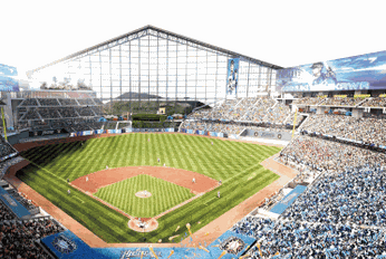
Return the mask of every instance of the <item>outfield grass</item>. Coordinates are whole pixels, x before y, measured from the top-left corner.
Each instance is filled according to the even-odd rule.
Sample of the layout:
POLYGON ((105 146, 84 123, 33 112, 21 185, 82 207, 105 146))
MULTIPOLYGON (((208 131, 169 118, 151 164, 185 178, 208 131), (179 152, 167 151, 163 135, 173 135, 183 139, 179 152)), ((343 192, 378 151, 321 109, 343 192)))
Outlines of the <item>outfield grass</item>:
POLYGON ((127 213, 132 216, 144 218, 151 218, 193 197, 194 196, 189 189, 164 180, 147 175, 138 175, 136 176, 99 189, 94 195, 103 200, 127 213), (135 196, 136 193, 145 190, 150 192, 151 196, 147 198, 140 198, 135 196))
POLYGON ((31 161, 31 165, 21 171, 19 177, 34 189, 50 200, 68 214, 107 242, 140 242, 144 234, 132 231, 127 228, 127 218, 88 196, 69 186, 65 180, 72 181, 82 176, 105 169, 107 164, 110 168, 130 166, 158 166, 164 162, 167 166, 197 172, 223 182, 221 186, 184 206, 160 218, 158 229, 145 234, 148 241, 156 242, 160 239, 168 243, 168 237, 178 234, 183 235, 186 230, 185 223, 191 223, 193 233, 280 177, 258 164, 265 159, 280 151, 280 148, 268 146, 206 138, 179 134, 129 134, 106 138, 90 139, 82 144, 78 142, 44 146, 35 148, 22 153, 22 156, 31 161), (222 199, 216 199, 217 191, 221 192, 222 199), (67 195, 67 189, 71 189, 71 197, 67 195), (177 226, 181 226, 178 231, 174 232, 177 226), (157 163, 157 158, 161 158, 161 163, 157 163))

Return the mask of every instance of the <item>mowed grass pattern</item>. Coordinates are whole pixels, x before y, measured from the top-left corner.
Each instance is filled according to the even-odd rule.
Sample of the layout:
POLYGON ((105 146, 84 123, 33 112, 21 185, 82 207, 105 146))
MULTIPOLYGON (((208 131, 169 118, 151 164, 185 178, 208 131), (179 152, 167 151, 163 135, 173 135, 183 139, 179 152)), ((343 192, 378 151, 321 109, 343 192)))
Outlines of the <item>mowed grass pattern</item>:
POLYGON ((144 234, 148 242, 157 242, 160 238, 165 242, 169 242, 168 237, 179 234, 183 235, 187 230, 185 226, 188 221, 192 226, 192 232, 196 231, 237 205, 280 177, 259 165, 265 159, 280 151, 278 147, 268 146, 179 134, 137 134, 121 135, 112 137, 91 139, 82 143, 78 142, 44 146, 34 148, 22 153, 21 155, 33 163, 17 175, 24 181, 68 214, 107 242, 141 242, 143 234, 132 231, 127 228, 127 218, 92 198, 68 185, 66 179, 73 181, 79 177, 105 169, 107 164, 110 168, 132 166, 162 166, 165 162, 166 166, 197 172, 223 182, 221 186, 159 219, 159 226, 157 230, 144 234), (217 191, 221 191, 221 199, 216 198, 217 191), (71 196, 67 195, 67 189, 71 189, 71 196), (175 233, 176 226, 180 226, 179 230, 175 233), (156 162, 158 158, 162 159, 160 163, 156 162))
POLYGON ((145 174, 142 174, 99 189, 94 195, 127 213, 132 216, 146 218, 153 217, 185 201, 194 196, 189 189, 177 185, 145 174), (134 194, 144 190, 150 192, 151 196, 147 198, 139 198, 134 194))

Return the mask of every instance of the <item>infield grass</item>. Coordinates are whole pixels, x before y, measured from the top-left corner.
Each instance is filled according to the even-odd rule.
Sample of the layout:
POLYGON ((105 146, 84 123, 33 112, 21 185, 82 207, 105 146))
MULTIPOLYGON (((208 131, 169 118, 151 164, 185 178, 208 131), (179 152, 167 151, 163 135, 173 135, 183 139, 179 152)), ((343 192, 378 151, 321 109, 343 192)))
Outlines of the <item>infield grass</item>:
POLYGON ((144 218, 151 218, 193 197, 195 195, 187 188, 144 174, 133 177, 99 189, 94 195, 103 200, 127 213, 132 216, 144 218), (150 192, 151 196, 147 198, 140 198, 135 196, 136 193, 145 190, 150 192))
POLYGON ((115 137, 89 139, 82 144, 77 142, 36 147, 21 154, 32 163, 18 174, 19 178, 25 182, 87 228, 107 242, 113 243, 128 242, 141 242, 144 234, 148 242, 156 242, 161 239, 165 242, 169 242, 168 237, 179 234, 183 236, 186 231, 185 223, 191 223, 193 233, 237 205, 280 177, 261 166, 260 162, 280 151, 278 147, 260 145, 179 134, 137 134, 116 135, 115 137), (133 166, 162 166, 164 162, 167 166, 197 172, 217 180, 221 179, 223 184, 214 190, 171 212, 158 219, 159 225, 157 230, 143 234, 128 229, 127 225, 128 219, 119 213, 81 192, 68 185, 66 179, 72 181, 82 176, 105 169, 107 164, 110 168, 133 166), (221 191, 221 199, 216 198, 217 191, 221 191), (71 195, 67 194, 67 189, 71 189, 71 195), (160 163, 156 162, 158 158, 162 159, 160 163), (179 230, 175 233, 176 227, 180 226, 179 230))

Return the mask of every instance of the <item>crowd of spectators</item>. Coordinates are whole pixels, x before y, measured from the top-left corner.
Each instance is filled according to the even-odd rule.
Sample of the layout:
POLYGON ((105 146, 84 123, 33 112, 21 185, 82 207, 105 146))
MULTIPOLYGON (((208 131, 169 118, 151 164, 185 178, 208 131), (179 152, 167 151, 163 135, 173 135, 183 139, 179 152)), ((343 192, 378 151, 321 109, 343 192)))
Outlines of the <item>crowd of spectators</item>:
MULTIPOLYGON (((251 123, 265 125, 272 125, 268 127, 264 126, 264 130, 271 129, 278 131, 284 127, 279 126, 281 125, 293 124, 294 113, 291 113, 289 106, 288 106, 269 97, 264 97, 228 99, 221 103, 211 109, 203 108, 196 111, 191 114, 181 127, 187 129, 207 131, 218 132, 229 134, 240 134, 245 128, 249 128, 244 124, 251 123)), ((297 120, 297 126, 303 118, 302 117, 297 120)))
POLYGON ((295 161, 322 170, 328 170, 341 171, 348 167, 353 167, 357 165, 367 165, 365 164, 385 166, 386 162, 386 156, 385 154, 347 144, 325 140, 320 138, 305 135, 303 136, 299 136, 295 138, 281 151, 279 159, 284 163, 288 160, 295 161))
POLYGON ((19 106, 20 107, 33 106, 65 106, 99 106, 104 104, 97 98, 93 98, 87 97, 89 98, 76 98, 78 99, 70 98, 27 98, 22 101, 19 106))
POLYGON ((41 118, 37 112, 37 109, 35 108, 31 108, 29 109, 22 115, 20 115, 19 119, 20 121, 37 120, 41 120, 41 118))
POLYGON ((301 195, 276 220, 260 216, 248 216, 233 226, 232 231, 253 237, 258 241, 247 253, 246 258, 386 258, 386 213, 385 209, 386 201, 386 188, 384 184, 386 177, 386 157, 383 153, 379 153, 366 149, 308 136, 298 136, 281 152, 279 160, 285 164, 292 163, 298 164, 302 168, 317 168, 322 171, 301 195))
POLYGON ((254 107, 259 100, 261 98, 243 98, 238 102, 236 107, 234 109, 233 116, 233 120, 245 121, 246 114, 248 114, 250 110, 254 107))
POLYGON ((318 105, 327 106, 349 106, 354 107, 358 105, 365 100, 361 98, 347 97, 328 97, 330 98, 326 98, 318 105))
POLYGON ((60 105, 57 99, 55 98, 37 98, 38 102, 39 102, 40 106, 60 106, 60 105))
POLYGON ((210 116, 211 109, 209 108, 201 108, 203 109, 199 109, 195 111, 188 116, 189 119, 193 119, 197 120, 205 118, 209 118, 210 116))
POLYGON ((6 220, 11 220, 15 219, 15 217, 13 213, 2 203, 0 201, 0 222, 6 220))
POLYGON ((263 122, 263 121, 267 122, 267 120, 264 120, 267 114, 269 109, 273 107, 276 103, 275 100, 269 97, 262 97, 257 100, 257 101, 254 106, 250 107, 246 112, 243 120, 247 121, 256 122, 263 122))
MULTIPOLYGON (((258 241, 247 253, 245 257, 249 259, 266 258, 386 258, 386 237, 385 233, 386 221, 385 201, 386 189, 384 183, 386 176, 385 158, 382 154, 373 152, 370 156, 365 157, 357 150, 345 150, 348 156, 359 156, 358 160, 353 161, 349 158, 344 162, 346 166, 327 170, 322 173, 277 219, 266 218, 260 215, 256 216, 250 215, 234 225, 232 231, 253 237, 258 241)), ((302 141, 312 145, 307 145, 309 151, 322 144, 318 141, 324 141, 326 146, 332 145, 331 149, 336 151, 345 147, 334 146, 334 142, 330 142, 315 138, 319 143, 310 142, 310 137, 299 137, 304 138, 289 144, 285 150, 295 144, 295 150, 299 147, 298 143, 302 141)), ((344 156, 337 154, 335 159, 330 157, 334 164, 344 160, 344 156)), ((323 168, 323 163, 314 158, 314 163, 323 168)), ((300 158, 303 163, 306 155, 302 149, 300 158)), ((326 150, 321 150, 321 156, 326 156, 326 150)))
POLYGON ((0 179, 2 179, 6 172, 6 171, 9 167, 22 161, 24 159, 20 156, 16 156, 16 157, 11 158, 1 162, 0 165, 0 179))
POLYGON ((50 107, 51 108, 43 107, 39 107, 38 109, 37 107, 37 112, 40 114, 43 119, 54 118, 61 118, 60 113, 59 115, 58 110, 59 109, 50 107))
POLYGON ((0 219, 0 258, 9 259, 38 259, 45 258, 49 259, 52 258, 41 246, 39 243, 40 239, 46 236, 58 233, 65 230, 53 220, 49 218, 44 218, 20 221, 15 219, 11 220, 3 218, 3 220, 0 219))
POLYGON ((62 99, 58 99, 58 102, 59 100, 61 106, 77 106, 79 105, 76 100, 77 99, 68 98, 64 98, 62 99))
POLYGON ((9 143, 5 141, 3 137, 0 136, 0 158, 2 158, 9 155, 17 152, 9 143))
POLYGON ((28 122, 24 121, 25 122, 21 122, 19 121, 16 127, 16 129, 20 131, 21 130, 30 128, 29 127, 28 122))
MULTIPOLYGON (((54 131, 54 133, 60 133, 63 129, 70 133, 70 132, 83 131, 96 130, 101 129, 105 122, 99 122, 97 118, 74 117, 70 117, 64 117, 64 119, 46 119, 43 121, 32 121, 31 127, 35 132, 40 131, 54 131)), ((29 127, 27 123, 25 127, 29 127)), ((61 109, 61 107, 57 109, 61 109)))
POLYGON ((232 120, 236 115, 237 117, 236 110, 236 105, 242 100, 240 99, 226 99, 222 104, 218 106, 214 106, 211 111, 208 115, 210 119, 217 119, 232 120))
POLYGON ((18 108, 18 122, 17 124, 19 129, 26 128, 31 128, 35 130, 46 130, 64 128, 71 132, 76 131, 100 129, 102 125, 94 124, 94 120, 90 122, 89 117, 95 117, 96 120, 98 116, 103 116, 104 114, 102 107, 100 106, 101 102, 95 102, 96 98, 91 98, 87 95, 78 95, 75 96, 79 99, 69 98, 30 98, 24 99, 18 108), (91 123, 90 126, 86 123, 91 123))
POLYGON ((92 107, 88 107, 98 116, 102 116, 105 115, 105 114, 101 106, 90 106, 92 107))
POLYGON ((232 231, 250 236, 257 239, 257 243, 248 252, 246 258, 303 258, 307 259, 326 258, 376 258, 377 255, 385 255, 386 251, 385 240, 383 230, 378 228, 361 228, 353 223, 347 222, 343 222, 339 224, 325 223, 313 223, 301 221, 291 221, 284 219, 274 220, 267 218, 248 216, 234 226, 232 231))
POLYGON ((74 118, 79 117, 79 115, 76 111, 74 107, 60 107, 56 108, 59 113, 62 119, 63 118, 74 118))
POLYGON ((310 115, 308 120, 300 127, 308 132, 315 132, 349 139, 359 141, 366 143, 371 143, 379 145, 386 145, 386 119, 381 117, 372 117, 368 118, 364 117, 360 118, 356 118, 351 116, 337 115, 310 115))
POLYGON ((283 217, 290 220, 334 224, 340 224, 343 222, 351 222, 358 226, 375 227, 386 227, 385 199, 386 195, 386 188, 383 183, 386 178, 386 172, 380 167, 373 168, 368 167, 352 168, 348 168, 344 171, 325 173, 318 180, 307 192, 303 193, 283 215, 283 217))
MULTIPOLYGON (((14 213, 0 200, 0 258, 8 259, 53 258, 40 246, 40 239, 46 236, 58 233, 64 231, 63 227, 50 217, 38 217, 28 220, 19 220, 14 213)), ((36 210, 38 211, 32 214, 36 215, 40 210, 24 195, 11 188, 7 182, 1 180, 1 185, 8 193, 22 204, 31 211, 36 210)), ((0 163, 0 180, 4 174, 4 171, 10 166, 21 161, 22 157, 14 157, 16 158, 9 159, 0 163)), ((1 138, 3 144, 6 142, 1 138)))
POLYGON ((21 122, 31 120, 37 120, 55 118, 69 118, 83 116, 95 116, 104 115, 103 111, 100 106, 103 103, 99 102, 95 103, 96 98, 79 99, 63 98, 29 98, 23 100, 21 104, 18 107, 18 120, 21 122))
POLYGON ((382 108, 386 107, 386 97, 369 97, 365 98, 361 97, 341 97, 335 96, 337 97, 305 97, 299 98, 293 101, 293 105, 304 106, 334 106, 365 107, 378 107, 382 108))
MULTIPOLYGON (((25 259, 34 258, 38 259, 43 258, 52 258, 41 246, 39 243, 41 238, 50 235, 64 231, 64 229, 50 217, 41 217, 28 220, 19 220, 13 212, 0 200, 0 258, 9 259, 25 259)), ((6 164, 8 165, 13 162, 20 161, 16 158, 7 163, 2 161, 1 165, 6 164)), ((20 196, 19 202, 24 198, 20 196)))
POLYGON ((103 112, 101 108, 96 106, 92 107, 82 106, 75 107, 71 106, 66 107, 45 107, 31 108, 23 114, 21 116, 19 120, 18 125, 23 124, 23 127, 29 127, 28 121, 32 121, 31 127, 36 130, 41 126, 43 130, 53 128, 51 129, 59 128, 64 126, 71 126, 68 130, 73 130, 76 128, 78 132, 81 128, 85 130, 89 130, 92 128, 96 127, 100 128, 100 126, 92 125, 86 126, 85 124, 91 120, 85 120, 85 117, 94 117, 96 118, 103 115, 103 112))
POLYGON ((293 102, 294 105, 303 105, 310 106, 317 105, 323 101, 325 99, 321 97, 303 97, 301 98, 295 99, 293 102))
POLYGON ((79 107, 75 108, 77 112, 80 116, 96 116, 96 115, 90 107, 86 106, 87 107, 79 107))
POLYGON ((303 121, 303 120, 307 117, 303 115, 298 113, 296 116, 296 122, 295 119, 295 113, 291 113, 290 116, 288 116, 284 123, 286 125, 293 125, 295 121, 295 126, 298 127, 303 121))
POLYGON ((77 99, 77 100, 80 105, 87 106, 92 105, 92 106, 96 105, 93 100, 94 99, 88 98, 86 99, 77 99))
POLYGON ((97 98, 93 98, 95 104, 100 106, 103 105, 103 101, 102 103, 101 99, 97 98))
POLYGON ((254 98, 243 98, 227 99, 222 103, 213 107, 212 109, 199 109, 189 116, 189 118, 198 119, 206 118, 207 119, 218 120, 239 121, 262 122, 271 122, 282 123, 286 117, 290 114, 288 106, 278 103, 273 99, 269 97, 256 97, 254 98))
POLYGON ((23 107, 26 106, 38 106, 38 103, 36 99, 34 98, 27 98, 26 100, 25 98, 19 106, 23 107))
POLYGON ((365 102, 360 105, 362 107, 382 107, 382 108, 386 107, 386 98, 384 97, 375 97, 371 98, 368 98, 365 102))
POLYGON ((262 121, 266 123, 284 124, 284 123, 289 116, 291 112, 289 106, 285 105, 281 103, 277 103, 277 104, 267 110, 267 114, 263 117, 262 121))

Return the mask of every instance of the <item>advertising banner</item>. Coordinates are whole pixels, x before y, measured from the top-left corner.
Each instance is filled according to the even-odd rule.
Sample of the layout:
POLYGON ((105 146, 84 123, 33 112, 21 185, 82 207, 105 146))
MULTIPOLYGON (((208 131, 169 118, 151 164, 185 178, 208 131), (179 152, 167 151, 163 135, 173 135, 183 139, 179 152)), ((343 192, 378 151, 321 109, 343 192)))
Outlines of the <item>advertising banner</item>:
POLYGON ((91 135, 94 133, 91 131, 84 131, 83 134, 83 136, 91 135))
POLYGON ((239 73, 239 58, 235 58, 231 59, 228 59, 227 74, 227 87, 226 85, 227 90, 227 94, 233 96, 231 95, 236 96, 237 92, 238 81, 239 73))
POLYGON ((4 189, 1 186, 0 188, 0 200, 9 208, 15 213, 18 218, 28 217, 31 213, 17 200, 4 189))
POLYGON ((0 91, 7 91, 18 92, 19 90, 19 84, 17 78, 16 78, 18 74, 16 68, 2 64, 0 64, 0 91))
POLYGON ((269 211, 271 212, 279 214, 283 213, 297 198, 300 195, 305 191, 307 187, 306 186, 298 185, 289 193, 278 203, 269 211))
POLYGON ((362 90, 386 89, 386 51, 339 59, 314 63, 290 68, 282 69, 277 71, 277 90, 284 92, 322 91, 362 90))
POLYGON ((103 130, 101 129, 97 130, 95 130, 94 133, 97 134, 102 134, 103 132, 103 130))
POLYGON ((256 240, 250 237, 230 231, 227 231, 209 245, 206 244, 200 245, 200 249, 193 249, 190 247, 177 247, 177 243, 175 247, 118 247, 96 248, 91 247, 69 230, 56 234, 50 235, 41 239, 41 242, 54 254, 56 258, 67 259, 80 259, 87 258, 110 259, 172 259, 189 258, 212 259, 220 258, 225 259, 238 258, 253 245, 256 240))
POLYGON ((215 132, 209 132, 209 135, 212 136, 217 137, 217 133, 215 132))

